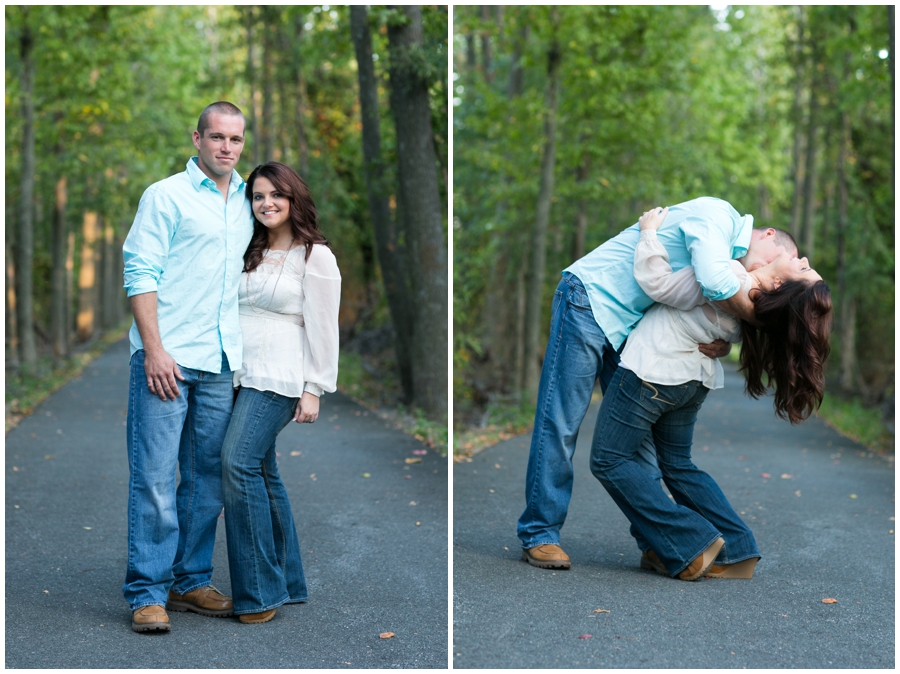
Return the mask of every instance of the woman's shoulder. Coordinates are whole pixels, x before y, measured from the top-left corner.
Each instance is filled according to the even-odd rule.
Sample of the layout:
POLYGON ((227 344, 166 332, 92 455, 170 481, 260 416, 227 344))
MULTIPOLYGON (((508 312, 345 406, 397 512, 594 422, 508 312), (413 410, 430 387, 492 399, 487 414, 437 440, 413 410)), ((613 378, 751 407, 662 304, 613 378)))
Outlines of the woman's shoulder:
POLYGON ((339 276, 339 271, 336 258, 333 252, 329 246, 325 244, 313 244, 310 254, 306 262, 306 272, 328 277, 339 276))

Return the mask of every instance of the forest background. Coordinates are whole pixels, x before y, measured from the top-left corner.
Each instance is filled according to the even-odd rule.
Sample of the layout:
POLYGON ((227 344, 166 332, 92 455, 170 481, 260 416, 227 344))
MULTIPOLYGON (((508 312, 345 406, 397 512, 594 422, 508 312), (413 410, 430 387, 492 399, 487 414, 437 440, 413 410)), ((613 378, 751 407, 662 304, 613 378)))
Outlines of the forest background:
POLYGON ((452 77, 454 152, 453 228, 454 244, 454 451, 461 455, 527 428, 531 423, 553 292, 565 267, 636 221, 642 211, 707 195, 718 197, 755 216, 756 226, 778 226, 794 233, 803 254, 830 284, 836 308, 825 404, 819 414, 876 450, 893 445, 894 375, 894 6, 471 6, 454 8, 454 70, 452 77))
POLYGON ((120 337, 131 316, 122 286, 122 243, 131 225, 142 193, 150 184, 181 171, 195 151, 190 139, 201 110, 216 99, 237 103, 247 116, 246 145, 237 170, 246 178, 254 166, 272 159, 292 165, 310 185, 323 231, 335 251, 342 273, 340 389, 373 406, 400 407, 407 427, 431 444, 446 447, 447 371, 448 7, 350 7, 317 6, 6 6, 6 427, 52 388, 73 375, 107 341, 120 337))

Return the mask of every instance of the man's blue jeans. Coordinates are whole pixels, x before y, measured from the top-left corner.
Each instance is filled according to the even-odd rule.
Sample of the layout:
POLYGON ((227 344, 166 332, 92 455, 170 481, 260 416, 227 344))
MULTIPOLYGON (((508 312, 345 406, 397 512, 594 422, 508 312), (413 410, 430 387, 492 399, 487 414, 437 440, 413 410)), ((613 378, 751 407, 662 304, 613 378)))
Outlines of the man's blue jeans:
POLYGON ((180 393, 176 399, 164 401, 149 391, 144 367, 145 351, 139 350, 132 355, 127 424, 127 443, 130 471, 128 513, 128 563, 123 593, 133 610, 149 605, 165 605, 169 588, 180 594, 211 584, 213 552, 217 522, 222 510, 221 467, 221 449, 231 415, 233 400, 232 374, 224 353, 221 374, 180 367, 185 380, 177 382, 180 393), (176 493, 176 466, 181 476, 176 493))
MULTIPOLYGON (((579 279, 567 272, 556 289, 552 305, 550 336, 542 367, 526 480, 526 507, 518 522, 518 535, 525 549, 545 544, 559 544, 561 528, 565 520, 572 492, 574 475, 572 461, 579 429, 590 404, 594 383, 599 378, 603 392, 618 365, 619 357, 595 319, 584 287, 579 279)), ((648 439, 638 452, 637 460, 641 462, 653 480, 660 477, 652 444, 648 439)), ((632 528, 640 548, 646 551, 649 547, 632 528)))
POLYGON ((262 612, 289 603, 304 602, 307 598, 307 589, 295 525, 287 492, 278 472, 275 447, 276 436, 291 421, 298 399, 244 387, 239 392, 222 452, 223 485, 229 565, 235 614, 262 612))
POLYGON ((716 561, 720 564, 729 564, 760 556, 752 533, 733 509, 715 481, 691 462, 693 431, 699 409, 709 390, 698 381, 669 386, 644 382, 634 372, 620 367, 612 378, 603 400, 595 429, 590 468, 641 536, 647 541, 672 576, 677 575, 721 535, 726 542, 716 561), (635 460, 636 453, 648 434, 652 434, 660 470, 674 500, 665 495, 657 484, 635 460))

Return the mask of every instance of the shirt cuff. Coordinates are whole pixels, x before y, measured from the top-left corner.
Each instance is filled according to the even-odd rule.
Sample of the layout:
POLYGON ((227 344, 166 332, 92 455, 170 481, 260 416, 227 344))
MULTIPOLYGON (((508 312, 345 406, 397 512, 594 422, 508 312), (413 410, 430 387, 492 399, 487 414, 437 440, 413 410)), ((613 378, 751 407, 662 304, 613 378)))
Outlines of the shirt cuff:
POLYGON ((158 288, 157 280, 152 278, 144 278, 142 279, 138 279, 125 286, 128 297, 146 293, 157 292, 158 288))
POLYGON ((650 229, 646 230, 642 230, 640 233, 640 241, 652 241, 657 240, 657 230, 650 229))
POLYGON ((308 392, 320 398, 323 394, 325 390, 316 384, 312 383, 306 383, 304 387, 304 393, 308 392))

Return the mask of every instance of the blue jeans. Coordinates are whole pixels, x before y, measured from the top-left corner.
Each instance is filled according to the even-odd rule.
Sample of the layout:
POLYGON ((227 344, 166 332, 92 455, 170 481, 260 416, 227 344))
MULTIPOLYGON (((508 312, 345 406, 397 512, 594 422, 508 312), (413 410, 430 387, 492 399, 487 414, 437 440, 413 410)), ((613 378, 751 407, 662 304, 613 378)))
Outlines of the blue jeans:
POLYGON ((726 542, 716 561, 720 564, 729 564, 760 556, 753 534, 733 509, 715 481, 691 462, 693 431, 699 409, 709 390, 698 381, 669 386, 644 382, 634 372, 620 367, 613 377, 602 403, 597 423, 591 457, 591 469, 641 536, 647 540, 672 577, 677 575, 721 535, 726 542), (660 470, 674 500, 665 495, 654 480, 635 461, 636 452, 649 433, 653 436, 660 470))
POLYGON ((222 373, 216 374, 180 366, 184 381, 178 381, 179 397, 165 402, 149 391, 144 367, 145 351, 140 349, 131 357, 127 431, 127 443, 130 471, 128 511, 128 563, 123 593, 133 610, 149 605, 165 605, 169 588, 180 594, 211 584, 213 551, 218 519, 222 510, 221 449, 231 415, 233 399, 232 374, 223 352, 222 373), (181 476, 176 492, 176 466, 181 476))
POLYGON ((299 543, 287 491, 278 473, 275 448, 276 435, 291 421, 298 399, 242 387, 237 397, 222 453, 222 465, 228 554, 235 614, 262 612, 289 603, 301 602, 307 600, 307 588, 300 555, 299 543))
MULTIPOLYGON (((572 461, 579 429, 590 404, 594 381, 599 378, 604 393, 620 359, 595 319, 584 286, 573 274, 565 273, 557 289, 552 303, 550 336, 542 367, 526 480, 526 507, 518 522, 518 535, 525 549, 545 544, 558 544, 572 494, 574 476, 572 461)), ((648 439, 640 449, 637 457, 652 478, 659 479, 654 447, 648 439)), ((649 546, 633 531, 639 547, 645 551, 649 546)))

